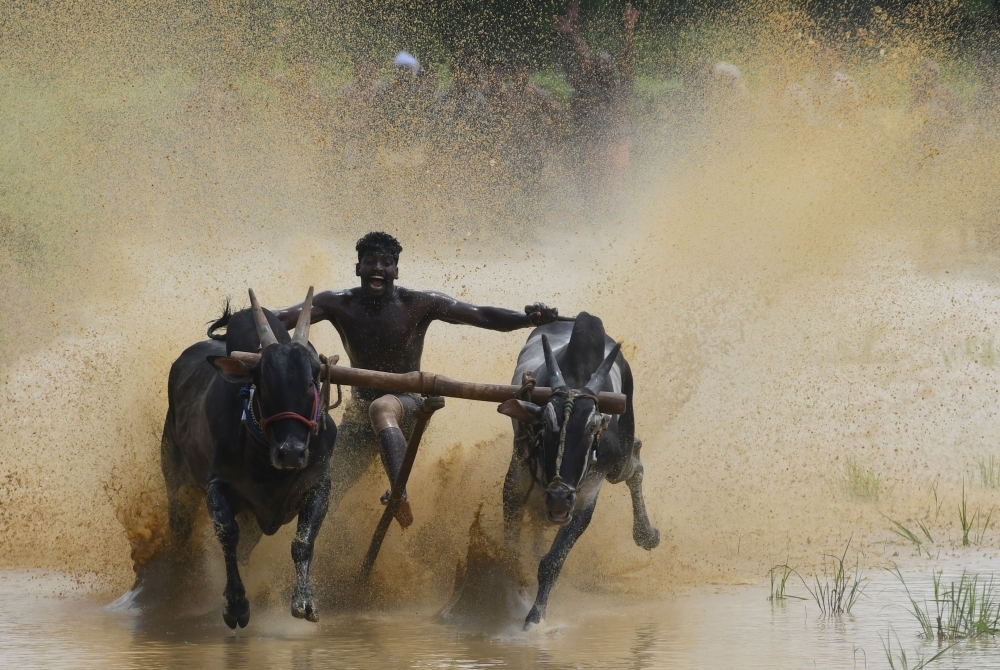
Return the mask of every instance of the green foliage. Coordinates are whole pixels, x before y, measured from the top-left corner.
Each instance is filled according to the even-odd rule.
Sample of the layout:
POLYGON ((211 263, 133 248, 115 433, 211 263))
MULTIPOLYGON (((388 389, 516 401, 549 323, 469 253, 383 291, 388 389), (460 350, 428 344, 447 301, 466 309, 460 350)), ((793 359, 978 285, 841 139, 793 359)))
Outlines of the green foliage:
POLYGON ((986 459, 979 459, 978 466, 980 473, 981 483, 984 488, 993 489, 1000 488, 1000 460, 991 455, 986 459))
POLYGON ((941 649, 935 654, 929 658, 924 658, 922 654, 918 654, 915 665, 911 666, 910 661, 891 625, 884 640, 879 633, 880 639, 890 667, 893 670, 920 670, 939 658, 952 648, 953 644, 941 649), (898 648, 898 652, 894 655, 890 635, 896 638, 896 644, 898 648))
POLYGON ((839 557, 832 555, 824 556, 824 569, 827 563, 826 559, 830 559, 833 570, 832 575, 826 574, 822 582, 818 575, 814 576, 812 586, 803 578, 799 575, 801 581, 816 603, 823 615, 829 616, 849 613, 862 594, 869 581, 861 576, 859 556, 852 572, 844 565, 851 541, 849 540, 843 554, 839 557))
POLYGON ((854 458, 846 458, 841 485, 845 492, 857 499, 874 502, 878 500, 883 488, 880 474, 872 469, 863 467, 854 458))
POLYGON ((919 554, 923 552, 927 553, 927 557, 931 557, 931 553, 924 545, 924 539, 934 545, 934 541, 928 529, 922 522, 917 521, 918 526, 923 536, 918 536, 915 532, 898 522, 883 514, 882 516, 892 524, 891 531, 905 540, 913 544, 916 548, 919 554))
POLYGON ((771 584, 769 600, 773 602, 789 599, 804 600, 804 598, 786 593, 787 584, 789 577, 797 572, 786 563, 774 566, 769 570, 770 586, 771 584))
POLYGON ((933 575, 934 602, 934 614, 926 600, 923 604, 916 602, 898 568, 888 571, 897 577, 904 586, 911 604, 910 612, 919 623, 924 637, 928 639, 955 640, 995 636, 1000 632, 1000 587, 992 574, 985 578, 963 572, 958 582, 943 585, 940 573, 933 575))
POLYGON ((989 512, 986 516, 984 521, 981 513, 981 509, 977 507, 974 513, 969 517, 964 478, 963 480, 962 495, 961 502, 959 506, 959 518, 963 533, 963 537, 962 542, 963 546, 970 546, 970 544, 980 545, 990 524, 994 509, 992 506, 989 512), (970 532, 974 533, 970 542, 970 532))

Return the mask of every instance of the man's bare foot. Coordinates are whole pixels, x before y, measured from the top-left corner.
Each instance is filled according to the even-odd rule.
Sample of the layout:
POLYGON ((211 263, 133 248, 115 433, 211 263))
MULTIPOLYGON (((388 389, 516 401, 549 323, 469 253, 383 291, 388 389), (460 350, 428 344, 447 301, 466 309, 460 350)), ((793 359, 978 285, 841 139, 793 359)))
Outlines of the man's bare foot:
POLYGON ((402 528, 406 528, 413 524, 414 519, 409 502, 406 500, 402 500, 397 508, 394 517, 402 528))
MULTIPOLYGON (((414 521, 411 508, 404 492, 404 496, 397 507, 394 517, 402 528, 408 528, 414 521)), ((392 491, 387 491, 380 499, 382 505, 387 505, 392 491)))

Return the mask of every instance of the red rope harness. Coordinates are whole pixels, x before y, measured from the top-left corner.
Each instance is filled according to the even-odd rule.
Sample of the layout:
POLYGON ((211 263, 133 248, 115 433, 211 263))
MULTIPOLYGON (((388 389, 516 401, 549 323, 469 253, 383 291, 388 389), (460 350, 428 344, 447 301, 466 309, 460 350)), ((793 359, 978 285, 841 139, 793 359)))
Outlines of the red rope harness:
MULTIPOLYGON (((313 434, 317 433, 319 424, 317 419, 311 420, 295 412, 281 412, 261 419, 260 424, 266 439, 269 439, 268 426, 273 422, 286 419, 291 419, 296 420, 307 425, 313 434)), ((320 403, 319 394, 314 383, 313 388, 314 402, 312 415, 315 417, 319 417, 320 403)), ((260 411, 260 406, 258 401, 258 411, 260 411)))

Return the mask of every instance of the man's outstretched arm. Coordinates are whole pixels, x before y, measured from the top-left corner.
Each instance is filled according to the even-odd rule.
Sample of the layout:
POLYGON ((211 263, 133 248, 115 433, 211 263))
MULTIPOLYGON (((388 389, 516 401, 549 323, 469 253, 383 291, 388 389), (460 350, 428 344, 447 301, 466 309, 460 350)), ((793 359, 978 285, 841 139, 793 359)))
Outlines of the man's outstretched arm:
MULTIPOLYGON (((328 318, 331 312, 331 308, 336 300, 337 294, 332 291, 324 291, 314 296, 310 323, 314 323, 328 318)), ((281 310, 276 313, 277 317, 288 330, 295 328, 304 303, 300 303, 281 310)))
POLYGON ((429 293, 435 304, 430 314, 433 319, 455 324, 469 325, 504 332, 551 323, 558 318, 558 309, 541 303, 535 303, 526 307, 524 313, 499 307, 474 305, 460 301, 441 293, 429 293))

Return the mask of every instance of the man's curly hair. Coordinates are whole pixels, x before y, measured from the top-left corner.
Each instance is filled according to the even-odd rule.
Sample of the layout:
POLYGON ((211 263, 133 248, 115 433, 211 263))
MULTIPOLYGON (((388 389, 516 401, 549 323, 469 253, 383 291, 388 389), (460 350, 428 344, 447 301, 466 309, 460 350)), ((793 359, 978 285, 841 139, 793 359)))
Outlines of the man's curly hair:
POLYGON ((397 261, 402 250, 401 246, 397 239, 387 233, 379 231, 374 231, 368 233, 358 240, 356 247, 359 263, 365 254, 371 252, 379 252, 392 255, 397 261))

